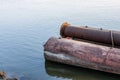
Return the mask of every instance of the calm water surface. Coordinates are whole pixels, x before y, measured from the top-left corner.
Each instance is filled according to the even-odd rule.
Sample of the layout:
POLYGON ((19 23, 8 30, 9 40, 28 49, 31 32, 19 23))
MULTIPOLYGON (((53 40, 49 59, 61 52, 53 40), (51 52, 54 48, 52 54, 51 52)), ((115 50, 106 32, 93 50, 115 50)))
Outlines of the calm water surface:
POLYGON ((0 70, 7 72, 9 78, 10 77, 17 77, 21 80, 120 80, 120 76, 118 75, 110 74, 92 70, 64 65, 51 62, 47 61, 44 60, 44 57, 43 46, 49 37, 54 36, 58 37, 59 35, 59 29, 61 24, 66 21, 74 25, 86 25, 99 28, 112 29, 116 30, 120 30, 120 1, 118 0, 0 0, 0 70))

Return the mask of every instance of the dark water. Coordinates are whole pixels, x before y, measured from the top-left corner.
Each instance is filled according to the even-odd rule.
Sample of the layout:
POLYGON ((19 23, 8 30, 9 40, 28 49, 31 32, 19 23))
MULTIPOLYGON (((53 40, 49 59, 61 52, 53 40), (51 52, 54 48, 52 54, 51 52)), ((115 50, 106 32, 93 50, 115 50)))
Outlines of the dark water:
POLYGON ((54 63, 49 62, 44 60, 44 57, 43 46, 49 37, 54 36, 58 37, 59 35, 59 30, 60 26, 63 22, 67 21, 72 24, 77 25, 86 25, 100 28, 120 30, 120 1, 118 0, 0 0, 0 70, 7 72, 9 78, 10 77, 17 77, 21 80, 120 80, 120 76, 118 75, 110 74, 92 70, 82 68, 78 68, 70 66, 54 63))

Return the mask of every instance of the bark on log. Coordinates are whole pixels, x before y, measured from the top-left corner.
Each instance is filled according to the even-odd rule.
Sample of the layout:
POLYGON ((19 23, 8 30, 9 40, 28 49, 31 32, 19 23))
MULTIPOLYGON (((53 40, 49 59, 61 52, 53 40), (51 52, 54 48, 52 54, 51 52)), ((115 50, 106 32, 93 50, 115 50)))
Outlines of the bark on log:
POLYGON ((97 70, 113 73, 120 74, 120 49, 116 48, 113 48, 101 45, 94 44, 80 41, 77 41, 69 39, 62 38, 60 39, 52 37, 52 38, 49 39, 44 46, 44 51, 45 59, 48 60, 62 63, 71 65, 83 67, 97 70))

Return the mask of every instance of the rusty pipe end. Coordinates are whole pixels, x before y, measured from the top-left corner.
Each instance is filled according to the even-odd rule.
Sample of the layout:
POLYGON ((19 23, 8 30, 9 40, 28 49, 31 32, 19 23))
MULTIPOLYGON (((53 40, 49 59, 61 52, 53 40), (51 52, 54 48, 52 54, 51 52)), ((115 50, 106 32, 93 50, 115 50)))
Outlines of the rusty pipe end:
POLYGON ((64 36, 64 34, 65 28, 69 26, 70 24, 68 22, 64 22, 61 26, 60 30, 60 34, 63 38, 64 36))

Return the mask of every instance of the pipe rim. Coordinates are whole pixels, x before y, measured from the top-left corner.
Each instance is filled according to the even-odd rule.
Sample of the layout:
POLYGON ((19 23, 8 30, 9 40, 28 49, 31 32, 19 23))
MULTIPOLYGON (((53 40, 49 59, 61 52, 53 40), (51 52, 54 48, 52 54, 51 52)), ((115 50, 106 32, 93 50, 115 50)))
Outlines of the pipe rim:
POLYGON ((64 35, 65 28, 70 26, 71 25, 67 22, 64 22, 61 26, 60 30, 60 34, 62 37, 66 37, 64 35))

